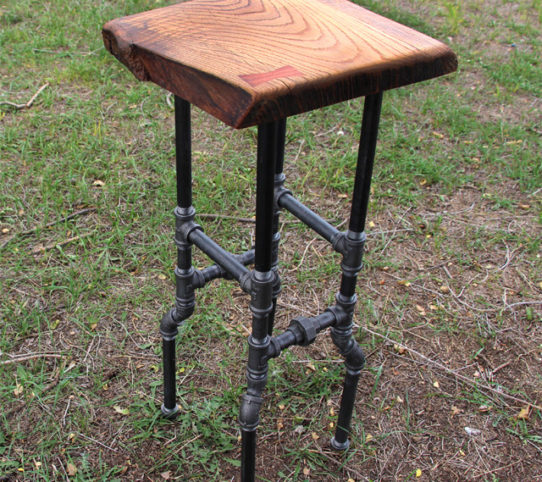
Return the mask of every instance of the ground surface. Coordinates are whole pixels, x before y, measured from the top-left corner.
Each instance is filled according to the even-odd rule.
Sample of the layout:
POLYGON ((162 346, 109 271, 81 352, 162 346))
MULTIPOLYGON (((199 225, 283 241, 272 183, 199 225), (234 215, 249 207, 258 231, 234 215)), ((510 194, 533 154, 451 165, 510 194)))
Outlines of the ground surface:
MULTIPOLYGON (((365 268, 359 282, 356 335, 369 358, 358 388, 351 450, 343 455, 331 451, 328 444, 336 420, 342 376, 341 360, 326 335, 308 349, 295 349, 272 363, 262 419, 257 467, 261 480, 535 480, 542 477, 542 276, 540 247, 542 215, 542 70, 540 66, 542 5, 540 1, 385 1, 364 3, 375 10, 448 42, 460 57, 459 73, 386 95, 371 204, 365 268)), ((243 382, 248 322, 246 297, 227 282, 216 282, 198 293, 199 310, 180 332, 178 355, 178 388, 182 413, 174 423, 160 419, 161 387, 159 319, 173 301, 172 209, 175 201, 171 101, 161 89, 135 81, 101 46, 100 25, 112 18, 164 4, 160 1, 89 2, 9 0, 0 7, 0 435, 0 480, 231 480, 236 478, 240 448, 236 419, 243 382), (7 103, 24 104, 46 84, 29 107, 17 108, 7 103)), ((289 122, 286 166, 287 186, 314 209, 338 225, 346 221, 362 102, 358 100, 295 118, 289 122)), ((255 130, 233 131, 195 110, 194 131, 196 209, 203 215, 226 214, 235 218, 199 217, 207 232, 238 253, 252 245, 253 224, 242 219, 253 216, 255 130)), ((285 286, 279 302, 277 330, 283 330, 293 316, 319 313, 330 303, 337 288, 339 258, 319 238, 286 215, 282 219, 281 270, 285 286)), ((208 262, 197 254, 198 267, 208 262)))

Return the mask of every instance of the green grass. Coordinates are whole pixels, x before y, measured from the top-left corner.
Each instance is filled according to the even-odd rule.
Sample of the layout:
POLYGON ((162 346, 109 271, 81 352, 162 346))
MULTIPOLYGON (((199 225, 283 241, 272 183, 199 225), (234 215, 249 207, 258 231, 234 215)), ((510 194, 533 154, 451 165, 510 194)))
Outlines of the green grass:
MULTIPOLYGON (((239 465, 237 411, 243 389, 248 319, 247 300, 225 282, 216 282, 197 293, 198 310, 180 331, 178 355, 180 417, 174 423, 160 418, 161 386, 159 319, 173 302, 175 250, 172 241, 175 194, 173 112, 161 88, 138 81, 103 48, 100 31, 106 20, 166 4, 162 1, 129 0, 118 2, 8 0, 0 8, 0 402, 0 477, 16 480, 129 480, 139 477, 214 480, 231 480, 239 465), (25 103, 45 83, 46 87, 29 109, 17 110, 1 102, 25 103)), ((541 1, 497 2, 489 9, 482 1, 394 2, 363 2, 370 8, 449 43, 460 56, 458 74, 386 93, 371 197, 368 250, 356 313, 357 337, 370 357, 360 383, 351 450, 343 457, 327 450, 336 416, 343 373, 339 356, 325 337, 308 350, 294 349, 271 363, 261 427, 262 480, 325 480, 415 478, 418 468, 431 475, 426 440, 446 448, 431 455, 439 464, 434 475, 443 479, 455 470, 454 455, 464 450, 464 466, 481 467, 478 448, 457 436, 456 427, 483 425, 506 446, 506 451, 483 461, 505 481, 515 461, 539 455, 541 414, 533 407, 527 420, 516 418, 521 406, 486 387, 535 403, 541 380, 536 368, 541 345, 539 304, 542 279, 540 241, 542 176, 540 122, 542 71, 540 56, 541 1), (394 349, 393 343, 403 343, 471 378, 478 366, 495 368, 508 361, 488 382, 476 377, 476 390, 394 349), (449 414, 452 406, 460 406, 461 414, 434 422, 435 414, 449 414)), ((346 219, 355 166, 362 100, 357 99, 289 119, 287 138, 286 186, 324 217, 338 224, 346 219)), ((195 205, 199 213, 252 217, 255 188, 255 128, 234 132, 195 108, 193 117, 195 205)), ((308 230, 285 214, 282 232, 284 288, 279 306, 278 331, 284 330, 291 318, 325 309, 336 290, 340 259, 308 230)), ((201 219, 207 233, 238 253, 252 246, 253 225, 234 221, 201 219)), ((195 252, 195 265, 203 268, 209 261, 195 252)))

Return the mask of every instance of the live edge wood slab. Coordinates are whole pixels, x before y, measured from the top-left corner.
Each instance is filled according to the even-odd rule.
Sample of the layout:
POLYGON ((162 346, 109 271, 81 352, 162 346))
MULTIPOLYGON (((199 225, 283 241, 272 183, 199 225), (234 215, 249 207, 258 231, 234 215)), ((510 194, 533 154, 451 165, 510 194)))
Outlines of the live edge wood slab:
POLYGON ((138 79, 151 81, 204 110, 231 126, 237 128, 260 124, 360 96, 368 95, 450 73, 457 68, 457 60, 453 52, 444 44, 416 31, 371 12, 346 0, 193 0, 110 21, 104 26, 103 35, 106 48, 132 71, 138 79))

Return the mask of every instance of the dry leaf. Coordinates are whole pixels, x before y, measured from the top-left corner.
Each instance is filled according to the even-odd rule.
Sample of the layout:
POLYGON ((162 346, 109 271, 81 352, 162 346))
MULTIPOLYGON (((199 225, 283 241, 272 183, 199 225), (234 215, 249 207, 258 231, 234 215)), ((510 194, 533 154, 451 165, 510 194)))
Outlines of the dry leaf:
POLYGON ((303 473, 306 477, 307 476, 310 474, 310 469, 308 467, 304 467, 303 469, 303 473))
POLYGON ((462 410, 455 406, 454 406, 451 407, 452 415, 453 416, 460 414, 462 411, 462 410))
POLYGON ((69 462, 66 467, 66 471, 68 475, 73 477, 74 476, 77 474, 77 468, 73 463, 69 462))
POLYGON ((481 434, 481 430, 474 428, 468 427, 464 427, 465 432, 470 436, 476 436, 481 434))
POLYGON ((397 344, 394 344, 394 351, 395 351, 400 354, 404 354, 406 350, 404 347, 397 344))
POLYGON ((310 370, 315 371, 316 371, 316 367, 311 363, 308 363, 307 366, 310 370))
POLYGON ((439 288, 442 293, 449 293, 450 291, 449 287, 445 285, 441 285, 443 286, 439 286, 441 287, 439 288))
POLYGON ((423 316, 427 315, 426 314, 425 310, 421 305, 417 305, 415 306, 417 311, 423 316))
POLYGON ((526 210, 530 209, 531 206, 528 204, 526 204, 520 203, 519 206, 522 209, 526 210))
POLYGON ((98 179, 94 181, 92 185, 96 187, 103 187, 105 184, 105 182, 101 180, 98 180, 98 179))
POLYGON ((283 404, 279 404, 278 407, 280 410, 284 410, 285 409, 285 405, 283 404))
POLYGON ((479 406, 478 410, 481 412, 487 412, 491 410, 491 407, 486 405, 483 405, 479 406))
POLYGON ((169 471, 165 471, 167 472, 164 472, 160 474, 163 479, 165 480, 169 480, 171 477, 171 472, 169 471))
POLYGON ((433 386, 436 388, 440 388, 440 384, 439 384, 438 380, 436 380, 433 382, 433 386))
POLYGON ((16 388, 13 390, 13 394, 16 396, 18 396, 22 394, 23 392, 23 386, 19 384, 16 384, 16 388))
POLYGON ((311 435, 313 440, 317 440, 319 439, 319 435, 315 432, 312 432, 311 435))
POLYGON ((376 224, 372 221, 371 220, 368 224, 368 227, 372 229, 376 227, 376 224))
POLYGON ((515 418, 519 419, 528 419, 530 414, 530 406, 525 406, 527 407, 522 408, 515 418))
POLYGON ((125 416, 130 414, 128 413, 130 413, 128 408, 123 408, 118 405, 116 405, 113 407, 115 411, 116 412, 125 416))
POLYGON ((365 442, 367 443, 372 441, 374 437, 369 433, 367 435, 366 433, 365 442))

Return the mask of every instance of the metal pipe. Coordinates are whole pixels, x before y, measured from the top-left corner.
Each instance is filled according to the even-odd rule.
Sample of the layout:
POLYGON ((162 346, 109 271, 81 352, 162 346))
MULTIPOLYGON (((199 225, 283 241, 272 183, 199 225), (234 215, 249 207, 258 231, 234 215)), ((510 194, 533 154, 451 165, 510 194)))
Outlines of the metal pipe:
POLYGON ((192 182, 191 159, 191 132, 190 103, 176 96, 175 97, 175 128, 176 150, 177 199, 177 205, 182 208, 189 208, 192 204, 192 182))
POLYGON ((278 132, 276 123, 272 122, 258 126, 257 175, 256 218, 256 228, 255 236, 256 238, 255 269, 260 272, 265 272, 271 270, 272 260, 272 250, 274 198, 274 183, 276 156, 276 148, 278 132))
MULTIPOLYGON (((279 206, 274 204, 273 209, 273 218, 272 229, 273 235, 272 240, 271 269, 275 275, 275 282, 273 286, 273 307, 268 319, 268 335, 271 336, 273 332, 276 309, 277 303, 277 299, 281 291, 281 281, 278 269, 279 251, 280 238, 279 227, 280 210, 279 206)), ((275 155, 275 164, 274 191, 282 189, 285 179, 283 172, 285 143, 286 139, 286 118, 276 121, 275 128, 276 128, 275 147, 274 151, 275 155)))
POLYGON ((233 276, 236 280, 240 281, 243 276, 248 274, 249 270, 230 253, 221 247, 204 233, 201 229, 194 229, 188 234, 189 241, 195 245, 200 249, 216 263, 222 267, 226 271, 233 276))
POLYGON ((299 317, 292 320, 287 330, 271 339, 268 350, 267 357, 270 358, 278 357, 283 350, 294 345, 307 346, 314 341, 318 333, 348 317, 348 314, 338 306, 332 306, 322 313, 314 317, 309 318, 299 317))
POLYGON ((352 201, 351 215, 349 225, 349 231, 359 233, 363 231, 365 227, 366 216, 369 197, 371 180, 378 132, 382 100, 382 93, 378 93, 365 98, 362 124, 359 147, 358 156, 352 201))
POLYGON ((242 447, 241 470, 241 482, 253 482, 255 479, 255 461, 256 439, 256 431, 242 430, 242 447))
POLYGON ((285 191, 278 199, 279 206, 287 210, 301 221, 320 235, 335 247, 336 244, 342 233, 329 223, 299 201, 289 192, 285 191))
MULTIPOLYGON (((214 279, 221 278, 228 278, 230 275, 224 268, 217 264, 204 268, 200 272, 201 276, 197 279, 201 279, 201 282, 193 281, 194 288, 201 288, 207 283, 214 279)), ((235 259, 245 266, 249 265, 254 263, 254 256, 255 254, 254 249, 252 249, 238 255, 233 255, 235 259)))
POLYGON ((349 435, 351 421, 359 377, 359 372, 355 373, 347 371, 344 382, 337 424, 335 435, 332 439, 331 442, 332 447, 337 450, 346 450, 349 446, 348 433, 349 435))

